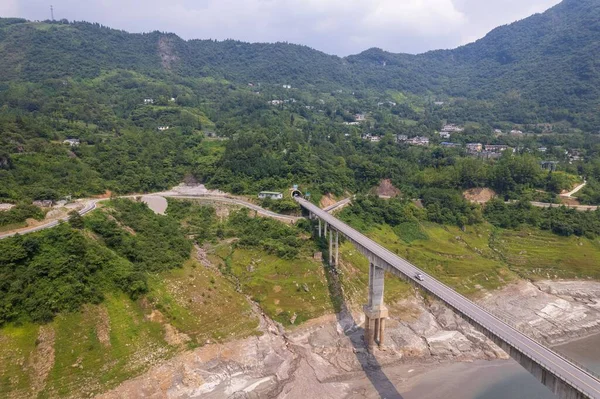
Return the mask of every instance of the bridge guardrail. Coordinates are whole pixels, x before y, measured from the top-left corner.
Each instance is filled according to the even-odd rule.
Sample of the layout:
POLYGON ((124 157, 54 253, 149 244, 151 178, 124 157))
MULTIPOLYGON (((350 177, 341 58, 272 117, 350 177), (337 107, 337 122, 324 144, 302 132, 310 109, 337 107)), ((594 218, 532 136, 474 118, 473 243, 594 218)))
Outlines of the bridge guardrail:
MULTIPOLYGON (((517 350, 555 375, 565 383, 571 386, 578 391, 592 398, 597 397, 598 389, 588 383, 581 380, 567 370, 564 371, 570 376, 565 376, 554 367, 550 367, 544 360, 545 354, 537 351, 535 347, 526 342, 530 342, 557 359, 564 362, 596 382, 600 381, 597 375, 576 361, 572 360, 535 340, 519 330, 511 321, 499 316, 480 305, 468 299, 433 277, 429 276, 434 285, 430 286, 416 282, 420 286, 429 291, 443 301, 480 325, 517 350), (506 337, 516 334, 523 337, 523 342, 516 344, 506 337), (504 325, 509 330, 499 331, 492 327, 491 320, 497 320, 499 326, 504 325), (476 309, 487 316, 490 320, 484 321, 480 318, 476 309), (457 296, 451 300, 446 296, 444 291, 452 292, 457 296), (581 387, 578 381, 593 390, 597 394, 590 394, 587 389, 581 387)), ((302 199, 307 204, 301 204, 308 210, 317 214, 323 212, 323 216, 318 216, 331 225, 364 250, 372 251, 374 255, 410 279, 414 280, 410 273, 421 270, 414 265, 396 255, 381 245, 375 242, 349 226, 302 199), (366 239, 366 244, 373 246, 373 250, 362 244, 366 239), (402 263, 396 265, 396 258, 402 263), (340 226, 334 226, 339 222, 340 226)))

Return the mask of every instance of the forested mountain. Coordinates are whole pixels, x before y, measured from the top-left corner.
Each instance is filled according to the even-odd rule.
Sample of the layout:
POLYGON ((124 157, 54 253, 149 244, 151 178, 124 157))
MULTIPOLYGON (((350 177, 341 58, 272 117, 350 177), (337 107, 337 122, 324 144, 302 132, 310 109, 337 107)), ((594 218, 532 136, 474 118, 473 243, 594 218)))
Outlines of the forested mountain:
POLYGON ((269 44, 251 44, 235 41, 183 40, 175 35, 156 32, 145 34, 131 34, 88 23, 76 22, 33 23, 17 19, 0 19, 0 82, 15 79, 37 82, 55 78, 97 77, 102 71, 118 69, 133 70, 159 77, 167 73, 183 77, 216 77, 239 83, 257 82, 301 86, 317 85, 333 88, 395 90, 419 94, 430 94, 504 101, 530 101, 550 109, 546 114, 558 121, 569 113, 590 113, 597 109, 600 96, 600 25, 600 3, 596 0, 565 0, 554 8, 510 25, 499 27, 477 42, 452 50, 434 51, 419 55, 391 54, 375 48, 347 58, 331 56, 304 46, 283 43, 269 44))
MULTIPOLYGON (((560 160, 560 171, 600 179, 599 143, 600 60, 600 3, 596 0, 566 0, 549 11, 497 29, 475 43, 454 50, 434 51, 419 55, 391 54, 375 48, 344 59, 294 44, 249 44, 236 41, 184 40, 166 33, 131 34, 90 23, 61 21, 31 22, 20 19, 0 19, 0 200, 13 202, 95 195, 110 190, 116 193, 147 192, 167 189, 186 178, 238 194, 255 194, 261 190, 284 190, 297 183, 316 197, 322 194, 366 191, 382 179, 390 179, 408 196, 425 198, 427 189, 435 187, 454 191, 489 185, 508 198, 519 198, 533 190, 548 189, 551 197, 571 184, 559 174, 548 176, 538 168, 540 159, 560 160), (437 132, 446 122, 464 125, 464 132, 451 138, 461 149, 468 142, 508 145, 518 150, 529 171, 527 179, 510 175, 511 164, 464 159, 465 151, 441 147, 437 132), (395 136, 425 136, 433 142, 429 149, 395 143, 395 136), (498 136, 495 131, 521 130, 530 134, 498 136), (570 155, 581 160, 585 153, 585 164, 571 162, 570 155), (472 169, 480 172, 478 176, 468 176, 472 169)), ((588 203, 600 197, 600 182, 589 183, 588 203)), ((7 220, 29 218, 28 208, 18 208, 7 220)))
POLYGON ((520 97, 535 101, 544 106, 553 108, 557 118, 563 109, 597 110, 600 94, 600 5, 597 0, 566 0, 542 14, 537 14, 518 22, 497 28, 476 42, 453 50, 434 51, 419 55, 392 54, 376 49, 372 49, 355 56, 348 57, 361 81, 369 85, 381 87, 386 85, 405 90, 430 90, 434 92, 473 98, 504 98, 508 101, 520 97))

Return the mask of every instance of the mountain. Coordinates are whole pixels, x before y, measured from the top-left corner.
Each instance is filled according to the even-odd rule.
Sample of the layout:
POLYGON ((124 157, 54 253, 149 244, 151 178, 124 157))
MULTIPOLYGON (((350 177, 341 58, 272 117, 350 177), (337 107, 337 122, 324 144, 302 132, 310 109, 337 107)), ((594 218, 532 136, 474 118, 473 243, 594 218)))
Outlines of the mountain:
POLYGON ((159 79, 163 76, 200 77, 216 77, 243 84, 254 82, 330 88, 369 89, 383 91, 391 89, 418 94, 430 94, 500 101, 529 101, 549 110, 552 119, 561 120, 567 114, 592 114, 598 111, 600 99, 600 2, 596 0, 566 0, 544 13, 495 29, 477 42, 452 50, 433 51, 418 55, 394 54, 378 49, 370 49, 360 54, 344 58, 328 55, 304 46, 284 43, 266 44, 252 44, 236 41, 184 40, 173 34, 160 33, 132 34, 85 22, 70 23, 66 21, 35 23, 19 19, 0 19, 0 83, 15 80, 41 82, 59 78, 92 78, 104 71, 120 69, 137 71, 159 79))
POLYGON ((513 91, 520 95, 550 107, 585 108, 591 105, 597 106, 600 95, 600 57, 600 3, 596 0, 566 0, 542 14, 537 14, 515 23, 497 28, 476 42, 453 50, 434 51, 419 55, 391 54, 375 48, 347 58, 363 81, 380 87, 386 85, 402 89, 411 89, 412 81, 421 83, 422 88, 457 96, 480 98, 490 98, 513 91))

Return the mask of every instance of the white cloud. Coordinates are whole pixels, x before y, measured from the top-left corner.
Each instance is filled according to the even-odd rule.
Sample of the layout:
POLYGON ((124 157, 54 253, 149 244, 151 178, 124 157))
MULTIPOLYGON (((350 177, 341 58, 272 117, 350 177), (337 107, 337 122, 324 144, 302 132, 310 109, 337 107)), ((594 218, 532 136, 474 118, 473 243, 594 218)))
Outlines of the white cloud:
POLYGON ((0 17, 15 17, 19 16, 19 13, 18 0, 2 0, 0 3, 0 17))
MULTIPOLYGON (((136 32, 157 30, 174 32, 187 39, 195 38, 232 39, 266 42, 285 41, 307 45, 331 53, 343 55, 360 52, 370 47, 377 47, 396 52, 420 52, 432 49, 454 47, 482 36, 495 26, 513 21, 556 4, 558 0, 269 0, 127 0, 52 0, 57 18, 98 22, 113 27, 136 32)), ((48 19, 48 0, 1 0, 0 15, 3 8, 12 7, 22 11, 22 16, 31 19, 48 19)))

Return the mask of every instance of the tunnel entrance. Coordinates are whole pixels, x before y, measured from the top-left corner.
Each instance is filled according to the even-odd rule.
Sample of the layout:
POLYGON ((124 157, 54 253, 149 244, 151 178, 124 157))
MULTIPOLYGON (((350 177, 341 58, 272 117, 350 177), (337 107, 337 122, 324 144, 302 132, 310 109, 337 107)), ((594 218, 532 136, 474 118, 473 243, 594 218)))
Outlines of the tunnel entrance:
POLYGON ((296 198, 296 197, 300 198, 304 197, 303 196, 300 190, 295 189, 291 191, 291 194, 292 198, 296 198))

